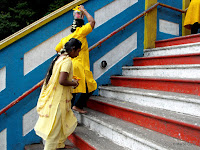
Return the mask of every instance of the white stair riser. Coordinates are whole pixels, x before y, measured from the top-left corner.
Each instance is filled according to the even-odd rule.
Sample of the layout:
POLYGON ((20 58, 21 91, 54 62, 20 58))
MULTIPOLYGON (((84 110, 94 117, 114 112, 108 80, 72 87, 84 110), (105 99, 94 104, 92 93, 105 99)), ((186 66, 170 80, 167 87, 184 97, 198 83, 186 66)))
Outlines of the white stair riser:
POLYGON ((151 143, 145 140, 146 139, 141 139, 135 136, 128 133, 127 132, 128 136, 123 134, 121 131, 112 130, 115 128, 115 127, 107 125, 104 125, 104 123, 97 122, 91 119, 81 115, 77 113, 75 113, 76 116, 79 123, 83 124, 87 127, 91 129, 91 130, 96 132, 102 136, 103 136, 109 139, 115 143, 123 147, 125 147, 132 150, 154 150, 158 149, 163 150, 163 148, 158 146, 153 143, 151 143))
POLYGON ((147 96, 139 94, 127 93, 117 91, 113 91, 100 89, 99 94, 104 97, 117 99, 120 100, 138 104, 144 106, 153 107, 168 110, 186 114, 197 116, 200 116, 199 109, 200 111, 200 104, 196 103, 182 101, 180 100, 172 99, 158 98, 160 97, 147 96))
POLYGON ((181 79, 188 78, 194 78, 192 79, 200 78, 200 68, 170 68, 166 69, 158 68, 160 69, 154 68, 150 68, 148 69, 130 69, 132 70, 127 69, 123 69, 122 75, 123 74, 125 76, 143 77, 155 77, 170 78, 183 78, 181 79))
POLYGON ((184 46, 173 46, 161 48, 148 49, 144 50, 144 57, 162 56, 171 55, 186 54, 196 53, 200 53, 200 46, 199 42, 198 44, 194 43, 196 44, 187 44, 184 46))

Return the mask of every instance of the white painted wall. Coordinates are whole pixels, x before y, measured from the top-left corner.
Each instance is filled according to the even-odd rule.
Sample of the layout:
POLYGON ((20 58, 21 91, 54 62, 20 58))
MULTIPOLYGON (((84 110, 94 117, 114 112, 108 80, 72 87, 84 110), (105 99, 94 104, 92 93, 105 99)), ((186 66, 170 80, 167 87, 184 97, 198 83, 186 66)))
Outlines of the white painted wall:
POLYGON ((117 63, 134 50, 137 49, 137 32, 135 33, 118 45, 117 46, 102 57, 93 64, 94 79, 96 80, 97 79, 107 71, 111 68, 117 63), (107 67, 105 68, 101 68, 101 63, 104 59, 107 63, 107 67))
POLYGON ((159 20, 159 31, 165 33, 179 36, 179 24, 164 20, 160 19, 159 20))
POLYGON ((36 107, 34 108, 27 113, 23 116, 23 136, 24 136, 30 132, 34 127, 38 119, 38 115, 36 109, 36 107))
POLYGON ((4 67, 0 69, 0 91, 4 90, 6 87, 6 67, 4 67))
POLYGON ((0 132, 0 150, 7 150, 7 129, 4 129, 4 130, 0 132))
POLYGON ((28 74, 31 71, 43 63, 54 55, 56 54, 55 48, 58 43, 59 43, 61 39, 65 37, 71 33, 70 31, 70 27, 67 27, 66 29, 53 36, 39 45, 35 47, 26 53, 24 55, 24 75, 28 74))
POLYGON ((95 28, 96 28, 101 25, 108 21, 110 19, 117 15, 126 9, 138 2, 138 0, 116 0, 114 1, 100 9, 96 11, 94 17, 95 17, 96 25, 95 23, 95 28))

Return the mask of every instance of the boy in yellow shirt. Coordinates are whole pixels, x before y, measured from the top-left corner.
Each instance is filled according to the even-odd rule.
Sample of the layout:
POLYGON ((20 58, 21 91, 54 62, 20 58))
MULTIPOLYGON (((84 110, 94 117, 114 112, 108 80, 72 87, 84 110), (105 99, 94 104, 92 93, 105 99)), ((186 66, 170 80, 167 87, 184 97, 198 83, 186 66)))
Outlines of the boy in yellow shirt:
POLYGON ((66 37, 62 39, 61 39, 60 43, 56 46, 55 50, 58 52, 62 49, 64 45, 69 39, 74 38, 80 40, 82 44, 81 51, 78 57, 77 57, 72 60, 74 71, 74 76, 75 76, 80 79, 79 84, 77 88, 73 90, 73 95, 72 104, 73 104, 75 100, 75 96, 79 93, 80 93, 80 97, 77 101, 72 108, 77 111, 81 113, 86 113, 86 111, 82 108, 86 106, 87 101, 92 94, 97 88, 97 84, 93 77, 91 70, 90 72, 90 67, 89 54, 88 45, 86 37, 89 33, 91 33, 95 25, 95 23, 94 19, 87 11, 84 7, 85 6, 80 5, 77 9, 77 10, 81 11, 83 15, 78 15, 75 17, 80 17, 82 18, 76 19, 74 20, 71 31, 72 31, 72 33, 66 37), (88 23, 84 25, 84 21, 82 17, 85 16, 84 15, 87 17, 88 23))

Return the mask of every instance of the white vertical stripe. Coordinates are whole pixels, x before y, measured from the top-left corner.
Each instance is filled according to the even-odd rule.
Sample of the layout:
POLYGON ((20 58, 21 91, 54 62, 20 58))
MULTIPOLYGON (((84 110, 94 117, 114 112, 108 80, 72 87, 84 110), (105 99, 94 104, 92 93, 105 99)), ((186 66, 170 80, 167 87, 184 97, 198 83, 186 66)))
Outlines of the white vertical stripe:
POLYGON ((179 24, 175 23, 160 19, 159 22, 159 31, 165 33, 175 35, 177 35, 178 37, 179 33, 179 24))
POLYGON ((137 48, 137 32, 136 32, 124 41, 118 45, 113 49, 110 51, 105 55, 98 60, 93 64, 94 76, 95 79, 97 79, 107 71, 111 68, 117 63, 130 53, 137 48), (107 67, 105 68, 101 68, 101 63, 104 59, 107 63, 107 67))
POLYGON ((112 2, 104 7, 100 9, 95 12, 95 20, 96 22, 95 27, 97 27, 108 21, 110 19, 117 15, 129 7, 138 2, 138 0, 116 0, 112 2))
POLYGON ((23 116, 23 136, 24 136, 30 132, 34 127, 37 121, 38 117, 37 110, 36 112, 36 107, 34 108, 28 112, 28 113, 23 116))
POLYGON ((4 129, 4 130, 0 132, 0 150, 7 150, 7 129, 4 129))
POLYGON ((25 75, 37 67, 41 64, 43 63, 54 55, 56 54, 55 48, 58 43, 59 43, 61 39, 65 37, 71 33, 70 31, 70 27, 69 27, 64 30, 53 36, 39 45, 35 47, 26 53, 24 55, 24 75, 25 75))
POLYGON ((6 67, 4 67, 0 69, 0 91, 1 91, 6 88, 6 67))

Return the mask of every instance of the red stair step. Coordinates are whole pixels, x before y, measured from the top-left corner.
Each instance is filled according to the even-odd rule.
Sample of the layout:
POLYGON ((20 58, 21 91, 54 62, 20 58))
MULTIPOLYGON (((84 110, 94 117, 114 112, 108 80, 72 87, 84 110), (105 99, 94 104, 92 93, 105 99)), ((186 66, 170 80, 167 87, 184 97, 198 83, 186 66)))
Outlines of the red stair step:
POLYGON ((196 34, 194 35, 190 35, 179 37, 169 39, 156 41, 155 43, 155 47, 162 47, 169 46, 178 45, 192 43, 200 42, 200 34, 196 34))
POLYGON ((70 141, 71 142, 78 148, 81 150, 97 150, 92 146, 90 145, 81 138, 74 133, 72 133, 68 138, 70 141))
POLYGON ((200 94, 200 80, 194 80, 176 79, 169 79, 151 78, 138 78, 134 77, 118 76, 111 76, 111 84, 115 86, 119 86, 135 88, 139 88, 151 90, 155 90, 173 92, 189 94, 198 95, 200 94))
POLYGON ((133 59, 134 63, 133 62, 134 66, 142 66, 159 65, 169 65, 186 64, 200 64, 200 53, 196 53, 194 54, 189 54, 177 55, 163 56, 147 57, 143 57, 135 58, 133 59))
POLYGON ((150 114, 138 111, 133 110, 118 106, 112 104, 94 100, 95 99, 90 99, 88 102, 87 106, 91 109, 113 116, 132 123, 136 124, 155 131, 168 135, 172 137, 180 139, 196 145, 200 146, 200 127, 193 125, 181 122, 150 114))

